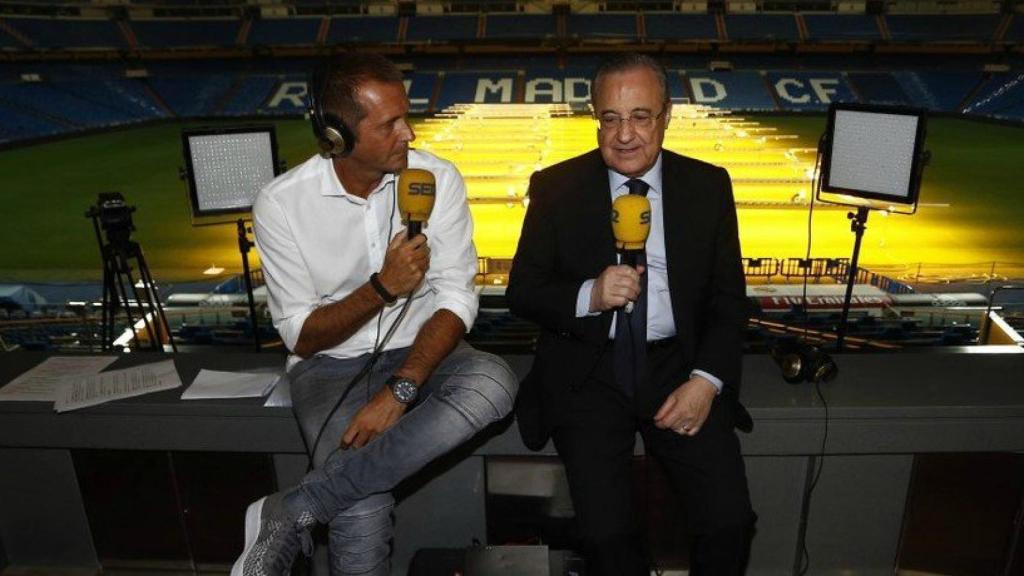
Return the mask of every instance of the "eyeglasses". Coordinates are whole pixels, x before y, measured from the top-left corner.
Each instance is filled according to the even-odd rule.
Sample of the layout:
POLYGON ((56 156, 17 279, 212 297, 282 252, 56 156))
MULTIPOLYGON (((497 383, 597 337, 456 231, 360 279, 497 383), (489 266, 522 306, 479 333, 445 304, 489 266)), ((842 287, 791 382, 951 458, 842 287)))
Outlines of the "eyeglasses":
POLYGON ((646 111, 640 111, 634 112, 625 117, 612 113, 607 113, 602 115, 597 118, 598 125, 601 130, 614 131, 620 130, 624 124, 628 123, 634 130, 647 130, 653 127, 655 121, 661 118, 665 113, 667 109, 663 108, 661 112, 656 115, 646 111))

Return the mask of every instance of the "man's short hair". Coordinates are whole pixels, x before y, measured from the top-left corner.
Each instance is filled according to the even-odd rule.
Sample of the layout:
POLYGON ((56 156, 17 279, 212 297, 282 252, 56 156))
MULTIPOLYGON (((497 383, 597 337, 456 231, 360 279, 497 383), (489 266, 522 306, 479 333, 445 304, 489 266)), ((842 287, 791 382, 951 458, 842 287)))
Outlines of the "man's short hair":
POLYGON ((365 117, 367 112, 360 104, 357 98, 359 88, 365 83, 371 81, 386 83, 403 81, 402 73, 390 60, 378 54, 352 52, 337 55, 324 62, 322 70, 322 94, 317 95, 321 100, 324 110, 340 117, 353 132, 360 121, 365 117))
POLYGON ((598 86, 605 76, 609 74, 625 72, 639 68, 646 68, 654 73, 662 90, 663 98, 663 103, 667 104, 671 101, 667 81, 667 74, 663 65, 652 57, 642 54, 630 52, 612 56, 602 62, 596 70, 591 83, 591 103, 594 104, 598 90, 598 86))

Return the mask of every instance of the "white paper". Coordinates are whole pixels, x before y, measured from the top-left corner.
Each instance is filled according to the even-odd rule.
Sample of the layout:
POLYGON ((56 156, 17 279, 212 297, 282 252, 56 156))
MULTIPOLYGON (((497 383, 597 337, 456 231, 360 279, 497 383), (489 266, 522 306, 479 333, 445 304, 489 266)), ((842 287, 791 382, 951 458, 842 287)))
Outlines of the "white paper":
POLYGON ((83 378, 66 379, 55 404, 55 411, 63 412, 100 404, 113 400, 137 396, 156 391, 180 387, 182 384, 172 359, 120 370, 110 371, 83 378))
POLYGON ((259 397, 266 395, 280 378, 279 373, 230 372, 202 369, 187 390, 182 394, 181 399, 185 400, 198 399, 259 397))
POLYGON ((118 356, 55 356, 47 359, 35 367, 20 375, 0 389, 0 401, 40 401, 51 402, 57 399, 59 390, 67 378, 78 378, 95 375, 115 361, 118 356))

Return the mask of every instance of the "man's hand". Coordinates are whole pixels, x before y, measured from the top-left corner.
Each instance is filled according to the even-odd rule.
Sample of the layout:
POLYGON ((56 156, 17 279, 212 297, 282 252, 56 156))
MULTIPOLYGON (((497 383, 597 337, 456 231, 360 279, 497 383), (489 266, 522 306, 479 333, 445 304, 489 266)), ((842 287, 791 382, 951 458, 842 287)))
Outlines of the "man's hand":
POLYGON ((343 449, 362 447, 375 437, 381 434, 393 425, 405 412, 406 406, 395 399, 390 388, 385 386, 374 395, 370 402, 358 411, 341 438, 340 445, 343 449))
POLYGON ((385 255, 383 266, 379 274, 379 280, 387 291, 394 296, 400 296, 412 292, 420 283, 429 267, 430 251, 426 237, 420 233, 411 239, 407 239, 407 233, 403 229, 390 242, 385 255))
POLYGON ((655 415, 654 420, 657 427, 665 429, 671 429, 682 435, 689 436, 694 436, 698 433, 705 421, 710 411, 711 405, 717 393, 717 388, 708 380, 700 376, 693 376, 671 393, 655 415))
POLYGON ((624 306, 627 302, 636 300, 640 293, 640 276, 645 268, 641 266, 635 268, 625 265, 608 266, 594 282, 590 300, 590 312, 600 312, 624 306))

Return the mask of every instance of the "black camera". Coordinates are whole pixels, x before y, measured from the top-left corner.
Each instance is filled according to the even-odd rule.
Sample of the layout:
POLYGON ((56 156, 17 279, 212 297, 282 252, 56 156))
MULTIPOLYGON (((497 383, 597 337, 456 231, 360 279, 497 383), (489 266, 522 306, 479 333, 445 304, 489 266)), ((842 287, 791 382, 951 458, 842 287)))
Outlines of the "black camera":
POLYGON ((137 208, 127 204, 122 194, 118 192, 99 193, 97 203, 86 212, 86 216, 97 220, 105 233, 109 244, 116 246, 124 246, 129 243, 131 234, 135 229, 132 219, 132 214, 137 208))

